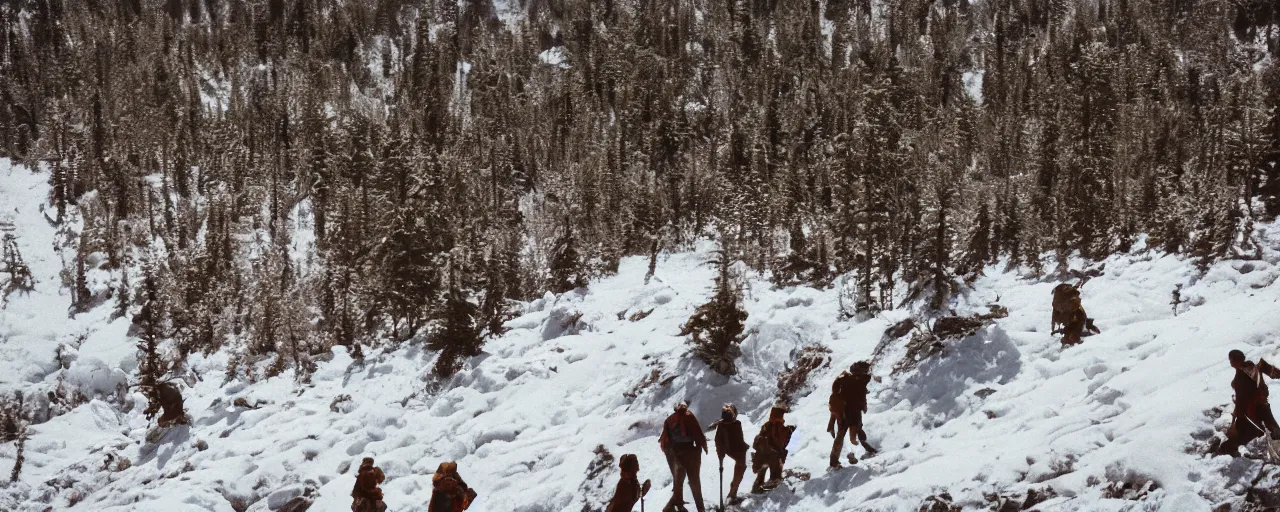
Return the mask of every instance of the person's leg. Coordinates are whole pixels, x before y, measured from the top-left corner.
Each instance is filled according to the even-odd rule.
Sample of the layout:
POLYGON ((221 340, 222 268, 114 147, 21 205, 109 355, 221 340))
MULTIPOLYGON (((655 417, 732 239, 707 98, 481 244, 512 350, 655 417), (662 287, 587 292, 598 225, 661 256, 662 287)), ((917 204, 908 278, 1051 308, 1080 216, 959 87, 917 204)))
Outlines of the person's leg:
POLYGON ((685 476, 683 468, 679 464, 671 449, 664 451, 667 461, 673 477, 673 485, 672 496, 664 510, 674 510, 683 504, 683 488, 685 476))
POLYGON ((840 466, 839 458, 843 451, 844 438, 848 430, 848 426, 842 421, 837 421, 837 429, 835 433, 835 437, 829 460, 830 466, 835 467, 840 466))
POLYGON ((695 448, 683 458, 685 472, 696 508, 700 512, 705 512, 700 477, 700 470, 701 454, 695 448))
POLYGON ((767 467, 767 463, 763 466, 758 468, 754 482, 752 492, 755 493, 763 492, 762 488, 766 477, 767 467))
POLYGON ((770 476, 770 481, 775 482, 781 480, 782 476, 782 468, 783 464, 781 459, 777 459, 771 463, 769 468, 770 476))
POLYGON ((732 499, 737 496, 737 491, 743 479, 746 468, 745 454, 740 458, 734 458, 733 476, 730 485, 729 497, 732 499))
POLYGON ((1262 435, 1262 432, 1254 425, 1254 421, 1242 416, 1236 418, 1233 428, 1228 431, 1229 434, 1226 441, 1219 447, 1218 453, 1230 455, 1234 457, 1239 457, 1239 448, 1246 445, 1251 441, 1262 435))

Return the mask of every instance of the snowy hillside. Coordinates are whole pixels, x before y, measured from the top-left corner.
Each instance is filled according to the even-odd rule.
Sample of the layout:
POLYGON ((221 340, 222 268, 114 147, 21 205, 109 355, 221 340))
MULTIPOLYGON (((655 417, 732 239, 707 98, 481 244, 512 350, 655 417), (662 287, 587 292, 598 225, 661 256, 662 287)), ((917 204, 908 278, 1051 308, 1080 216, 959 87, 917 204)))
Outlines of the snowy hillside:
MULTIPOLYGON (((830 348, 830 364, 813 372, 788 421, 799 425, 787 467, 809 475, 747 502, 747 511, 916 510, 944 492, 963 509, 996 509, 998 495, 1021 503, 1029 491, 1052 494, 1037 510, 1208 510, 1228 502, 1237 510, 1260 462, 1202 455, 1206 440, 1228 424, 1231 393, 1226 351, 1238 347, 1251 357, 1280 358, 1273 339, 1279 331, 1280 224, 1264 226, 1264 260, 1219 262, 1202 275, 1184 259, 1139 250, 1090 266, 1103 272, 1083 287, 1084 304, 1103 332, 1068 350, 1048 333, 1050 290, 1058 280, 1030 278, 993 266, 952 304, 956 314, 985 313, 990 303, 1007 307, 1010 314, 904 373, 891 373, 909 336, 891 342, 876 367, 866 428, 880 456, 828 473, 827 399, 830 382, 848 364, 871 357, 890 326, 911 315, 902 309, 863 321, 840 319, 838 289, 775 288, 751 275, 745 305, 752 334, 744 344, 739 376, 726 380, 690 357, 678 328, 707 297, 714 277, 710 242, 693 252, 664 255, 652 283, 644 284, 647 260, 624 258, 618 273, 573 293, 530 301, 504 334, 438 390, 429 389, 433 353, 416 344, 394 352, 367 348, 360 364, 339 346, 305 385, 288 373, 253 384, 225 381, 227 354, 191 357, 195 379, 182 386, 192 423, 149 438, 142 394, 112 399, 138 363, 126 318, 111 319, 110 303, 69 318, 70 298, 60 276, 75 237, 46 221, 47 175, 0 164, 0 219, 8 220, 37 282, 34 292, 10 294, 0 314, 0 384, 5 392, 26 391, 33 411, 49 409, 31 391, 63 382, 92 400, 69 411, 39 412, 30 427, 20 478, 0 491, 0 508, 8 510, 277 510, 297 496, 313 497, 312 512, 349 511, 354 462, 373 455, 387 474, 386 499, 391 511, 425 511, 432 471, 441 461, 458 460, 461 474, 481 495, 471 510, 501 512, 599 510, 617 479, 616 468, 590 473, 598 444, 614 455, 637 453, 643 477, 655 482, 645 510, 658 510, 669 495, 671 478, 657 445, 660 424, 677 399, 688 399, 695 414, 708 425, 726 400, 740 405, 748 437, 757 431, 775 397, 777 377, 807 345, 830 348), (1186 302, 1175 318, 1169 294, 1180 283, 1186 302)), ((702 479, 710 503, 717 503, 714 455, 703 458, 702 479)), ((0 470, 13 466, 17 444, 0 445, 0 470)), ((93 290, 105 289, 105 276, 94 275, 93 290)))

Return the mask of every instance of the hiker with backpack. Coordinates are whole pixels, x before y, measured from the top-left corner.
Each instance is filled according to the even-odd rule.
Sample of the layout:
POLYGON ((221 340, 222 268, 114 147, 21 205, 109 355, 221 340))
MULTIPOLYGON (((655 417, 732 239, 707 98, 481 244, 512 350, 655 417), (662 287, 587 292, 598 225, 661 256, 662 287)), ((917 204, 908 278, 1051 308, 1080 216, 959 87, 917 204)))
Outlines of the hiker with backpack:
POLYGON ((432 484, 433 488, 429 504, 428 512, 460 512, 467 509, 478 494, 465 483, 458 473, 458 467, 456 462, 445 462, 440 464, 432 478, 432 484))
POLYGON ((1079 287, 1066 283, 1061 283, 1052 290, 1051 334, 1058 333, 1064 334, 1061 343, 1065 346, 1080 344, 1086 330, 1094 334, 1101 332, 1094 324, 1093 319, 1089 318, 1082 305, 1079 287))
POLYGON ((766 469, 769 474, 770 489, 782 480, 783 466, 788 455, 786 448, 796 427, 785 425, 784 421, 785 407, 780 404, 772 407, 769 419, 762 427, 753 444, 755 451, 753 455, 753 470, 757 475, 751 493, 762 493, 766 491, 765 481, 766 469))
POLYGON ((1270 431, 1271 441, 1280 441, 1280 427, 1270 408, 1268 387, 1263 377, 1280 378, 1280 370, 1262 359, 1256 364, 1246 359, 1244 353, 1238 350, 1230 350, 1229 355, 1229 362, 1236 371, 1231 385, 1235 393, 1235 406, 1233 423, 1228 429, 1226 441, 1218 448, 1217 453, 1238 457, 1240 447, 1263 435, 1265 430, 1270 431))
POLYGON ((721 419, 712 424, 709 428, 716 430, 715 441, 721 474, 721 483, 723 484, 724 459, 727 455, 734 462, 733 473, 728 498, 731 504, 738 500, 737 491, 743 479, 747 466, 746 456, 750 447, 745 440, 741 422, 737 419, 738 413, 735 405, 731 403, 723 405, 721 419))
MULTIPOLYGON (((867 410, 867 402, 868 386, 871 380, 871 363, 864 361, 855 362, 848 370, 842 372, 833 383, 829 403, 830 417, 826 431, 835 437, 830 455, 830 467, 837 468, 842 466, 839 459, 843 451, 844 437, 847 432, 851 445, 858 446, 860 440, 868 456, 878 452, 867 443, 867 436, 863 427, 863 415, 867 410)), ((857 464, 857 458, 851 451, 848 457, 850 464, 857 464)))
POLYGON ((619 460, 620 469, 622 474, 613 497, 606 507, 605 512, 630 512, 637 501, 647 494, 651 486, 651 482, 647 479, 641 484, 638 480, 638 472, 639 468, 638 459, 635 454, 623 454, 619 460))
POLYGON ((381 469, 374 466, 374 459, 370 457, 364 457, 358 470, 356 481, 351 494, 353 501, 351 509, 354 512, 384 512, 388 506, 383 502, 383 492, 378 486, 385 480, 385 476, 381 469))
POLYGON ((705 512, 700 481, 700 465, 702 453, 708 453, 707 440, 697 419, 688 408, 688 402, 680 401, 675 407, 675 412, 664 421, 662 433, 659 440, 662 449, 666 457, 673 476, 673 496, 664 508, 662 512, 673 512, 683 509, 683 487, 687 477, 697 511, 705 512))

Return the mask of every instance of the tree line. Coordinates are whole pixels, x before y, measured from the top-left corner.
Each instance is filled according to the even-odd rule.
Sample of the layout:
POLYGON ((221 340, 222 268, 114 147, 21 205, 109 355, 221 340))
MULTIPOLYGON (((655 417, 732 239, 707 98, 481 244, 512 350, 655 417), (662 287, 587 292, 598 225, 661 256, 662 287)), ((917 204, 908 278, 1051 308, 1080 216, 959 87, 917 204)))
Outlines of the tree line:
MULTIPOLYGON (((1144 245, 1209 261, 1256 254, 1253 224, 1280 214, 1280 38, 1271 2, 1179 0, 697 0, 343 1, 333 0, 16 0, 0 6, 0 155, 49 167, 57 221, 83 223, 66 282, 80 310, 109 299, 136 322, 143 370, 157 375, 180 368, 188 354, 233 348, 232 377, 296 369, 302 378, 331 345, 396 344, 422 336, 441 354, 434 371, 446 378, 501 328, 511 301, 567 292, 617 270, 621 257, 688 248, 697 238, 716 238, 725 254, 783 285, 830 285, 837 276, 849 276, 855 310, 870 313, 919 300, 937 309, 987 265, 999 261, 1037 273, 1064 272, 1068 255, 1096 259, 1144 245), (86 272, 110 272, 111 298, 87 289, 86 272), (1058 268, 1045 268, 1044 253, 1055 253, 1058 268)), ((736 326, 716 340, 738 339, 736 326)))

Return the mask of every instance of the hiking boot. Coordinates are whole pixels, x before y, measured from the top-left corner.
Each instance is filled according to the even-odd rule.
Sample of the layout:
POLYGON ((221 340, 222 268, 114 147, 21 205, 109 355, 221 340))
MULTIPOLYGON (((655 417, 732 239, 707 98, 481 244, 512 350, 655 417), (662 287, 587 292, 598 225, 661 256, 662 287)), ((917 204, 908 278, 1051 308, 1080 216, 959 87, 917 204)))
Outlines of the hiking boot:
POLYGON ((849 453, 847 456, 847 460, 848 460, 850 464, 856 464, 858 463, 858 459, 853 453, 849 453))
POLYGON ((766 491, 763 486, 759 485, 753 485, 751 492, 753 494, 764 494, 766 491))
POLYGON ((843 467, 843 465, 837 460, 832 460, 829 464, 829 468, 832 469, 839 469, 843 467))

